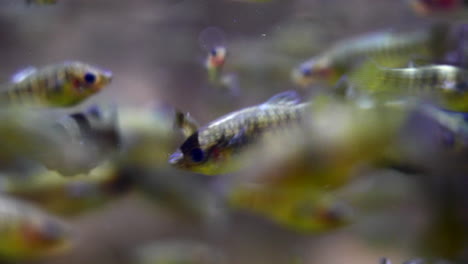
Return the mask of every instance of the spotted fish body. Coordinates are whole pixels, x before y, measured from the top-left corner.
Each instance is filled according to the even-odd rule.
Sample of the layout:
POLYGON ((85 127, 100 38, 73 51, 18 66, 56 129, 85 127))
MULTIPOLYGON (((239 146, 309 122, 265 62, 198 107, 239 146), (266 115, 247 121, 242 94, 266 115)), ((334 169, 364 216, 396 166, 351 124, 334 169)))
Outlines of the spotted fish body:
POLYGON ((0 199, 0 258, 8 260, 29 259, 48 255, 65 248, 70 240, 70 232, 69 227, 59 220, 33 207, 18 201, 2 196, 0 199))
POLYGON ((247 147, 253 144, 261 136, 270 131, 282 128, 286 128, 291 125, 298 123, 305 112, 308 108, 309 103, 298 103, 298 99, 297 94, 290 92, 285 92, 275 96, 265 103, 257 106, 249 107, 222 117, 212 122, 199 130, 186 139, 178 151, 171 156, 170 163, 178 167, 209 175, 224 173, 237 169, 238 164, 232 162, 232 156, 239 154, 247 147))
POLYGON ((27 68, 14 76, 11 83, 5 84, 3 88, 0 92, 0 100, 1 104, 18 105, 33 105, 53 107, 66 107, 75 105, 83 101, 98 92, 108 84, 109 84, 112 78, 112 73, 84 63, 73 61, 44 67, 43 69, 27 68))
POLYGON ((369 62, 369 66, 362 67, 367 69, 359 72, 351 78, 358 86, 361 89, 375 95, 397 95, 401 96, 408 95, 416 96, 425 98, 435 102, 445 108, 457 111, 468 111, 468 71, 459 67, 447 65, 434 65, 421 67, 403 68, 392 69, 379 67, 369 62))
POLYGON ((401 33, 383 32, 366 35, 353 39, 340 42, 333 46, 328 50, 323 53, 308 60, 293 70, 292 75, 293 81, 301 86, 305 86, 316 83, 320 83, 335 84, 338 79, 351 71, 366 59, 371 58, 388 67, 401 67, 409 61, 418 58, 423 58, 431 61, 442 56, 447 45, 447 35, 448 29, 443 25, 439 25, 430 30, 407 33, 401 33))

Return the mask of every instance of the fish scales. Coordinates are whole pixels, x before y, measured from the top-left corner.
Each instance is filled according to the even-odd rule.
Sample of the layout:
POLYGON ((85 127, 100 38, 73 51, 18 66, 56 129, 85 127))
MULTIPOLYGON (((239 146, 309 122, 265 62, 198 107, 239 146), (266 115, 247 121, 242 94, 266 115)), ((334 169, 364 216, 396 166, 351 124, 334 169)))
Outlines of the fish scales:
POLYGON ((111 81, 112 77, 112 73, 81 62, 66 62, 64 63, 47 66, 41 69, 37 69, 32 67, 18 73, 14 77, 12 82, 5 84, 3 88, 0 92, 0 100, 2 100, 2 104, 19 104, 23 105, 27 104, 57 107, 72 106, 86 99, 99 91, 111 81))
POLYGON ((306 113, 310 104, 308 103, 299 103, 299 99, 297 93, 289 91, 275 95, 263 104, 246 108, 240 110, 221 117, 201 128, 187 138, 177 151, 172 154, 169 161, 174 166, 199 172, 210 175, 222 173, 235 170, 244 155, 237 155, 245 152, 246 148, 252 145, 262 137, 268 135, 272 132, 283 131, 293 127, 300 122, 302 115, 306 113))
POLYGON ((241 133, 257 133, 257 130, 264 130, 273 127, 277 127, 282 124, 299 118, 298 112, 305 108, 306 104, 301 104, 295 107, 275 106, 264 107, 260 106, 245 109, 235 115, 231 115, 223 118, 230 119, 227 123, 216 121, 210 125, 199 135, 200 144, 205 145, 210 145, 216 143, 223 138, 229 139, 241 133))

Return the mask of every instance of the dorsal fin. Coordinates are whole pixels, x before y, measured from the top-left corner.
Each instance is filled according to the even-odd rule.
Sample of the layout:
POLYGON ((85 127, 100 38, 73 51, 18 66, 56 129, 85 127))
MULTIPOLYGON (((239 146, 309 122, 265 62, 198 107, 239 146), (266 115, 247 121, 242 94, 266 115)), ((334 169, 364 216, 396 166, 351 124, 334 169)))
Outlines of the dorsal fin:
POLYGON ((290 106, 298 104, 301 100, 300 97, 297 92, 290 90, 291 91, 286 91, 275 95, 265 102, 264 104, 275 105, 286 105, 284 106, 290 105, 290 106))
POLYGON ((181 130, 184 136, 187 138, 197 131, 199 127, 198 123, 189 113, 185 114, 182 112, 176 109, 175 112, 174 128, 181 130))
POLYGON ((37 72, 37 68, 30 66, 26 68, 21 70, 14 74, 11 78, 11 82, 13 83, 17 83, 21 82, 28 77, 37 72))

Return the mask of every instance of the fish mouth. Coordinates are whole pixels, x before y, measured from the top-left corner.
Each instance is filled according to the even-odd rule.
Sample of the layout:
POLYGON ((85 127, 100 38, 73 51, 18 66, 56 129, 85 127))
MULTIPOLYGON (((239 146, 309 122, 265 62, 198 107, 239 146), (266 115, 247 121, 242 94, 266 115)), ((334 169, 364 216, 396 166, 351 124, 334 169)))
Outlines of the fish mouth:
POLYGON ((110 83, 111 82, 113 78, 113 75, 112 71, 108 70, 103 70, 102 73, 103 79, 104 79, 106 83, 110 83))
POLYGON ((431 11, 429 7, 424 3, 418 0, 408 0, 409 4, 411 7, 418 15, 425 16, 429 15, 431 11))
POLYGON ((308 85, 313 82, 313 78, 310 76, 306 76, 301 68, 297 68, 292 71, 291 77, 293 81, 294 82, 300 86, 303 87, 309 86, 308 85))
POLYGON ((182 162, 183 158, 183 155, 181 151, 179 150, 170 155, 168 160, 169 164, 170 164, 177 167, 181 167, 182 162))

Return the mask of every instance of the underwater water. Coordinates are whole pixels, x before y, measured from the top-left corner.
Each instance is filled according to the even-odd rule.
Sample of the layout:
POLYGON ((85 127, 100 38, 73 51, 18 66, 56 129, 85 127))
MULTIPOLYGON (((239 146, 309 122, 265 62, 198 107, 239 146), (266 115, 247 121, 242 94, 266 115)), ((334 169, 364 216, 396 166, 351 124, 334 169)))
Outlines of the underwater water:
MULTIPOLYGON (((34 117, 22 112, 26 99, 10 99, 22 115, 6 116, 0 123, 23 118, 32 124, 27 128, 37 140, 25 141, 15 129, 22 126, 0 127, 0 141, 11 141, 0 146, 0 194, 25 201, 67 223, 71 229, 66 238, 68 247, 50 251, 46 248, 57 235, 58 230, 46 230, 49 237, 43 238, 14 221, 11 230, 19 233, 2 241, 1 232, 11 227, 0 228, 0 263, 74 264, 162 263, 377 264, 384 256, 396 264, 417 258, 427 261, 410 263, 468 263, 468 206, 465 138, 448 144, 458 146, 455 154, 432 149, 432 143, 441 140, 428 132, 437 130, 437 125, 417 129, 406 138, 394 140, 393 128, 400 125, 400 113, 381 116, 378 108, 368 113, 336 98, 323 100, 329 107, 321 107, 322 97, 344 77, 353 80, 352 72, 340 74, 333 83, 325 82, 302 86, 293 80, 292 71, 302 63, 333 48, 335 43, 342 42, 344 47, 353 47, 345 40, 380 32, 411 32, 430 29, 434 24, 445 23, 453 31, 464 27, 463 18, 449 13, 422 16, 414 11, 408 1, 359 0, 76 0, 38 1, 0 0, 0 55, 2 62, 0 78, 7 87, 15 73, 25 68, 53 65, 43 85, 41 74, 25 88, 50 84, 54 80, 54 89, 61 86, 87 90, 89 69, 77 77, 84 85, 61 80, 62 62, 81 61, 105 70, 91 79, 100 78, 111 70, 112 82, 72 104, 63 105, 61 100, 46 102, 45 110, 32 110, 34 117), (273 135, 247 159, 252 167, 224 172, 226 166, 217 161, 230 158, 231 143, 234 154, 257 136, 259 126, 246 115, 240 122, 208 136, 233 130, 236 135, 210 149, 200 159, 213 159, 221 172, 179 168, 168 161, 187 139, 173 125, 173 111, 188 113, 199 125, 199 136, 207 124, 223 115, 258 105, 252 112, 255 117, 273 105, 297 104, 289 95, 263 104, 278 93, 295 90, 302 102, 319 98, 315 104, 317 113, 310 118, 311 130, 292 138, 273 135), (66 171, 54 166, 62 159, 56 158, 42 162, 43 157, 55 152, 55 129, 45 125, 60 117, 82 112, 95 106, 117 110, 117 121, 110 126, 100 124, 101 113, 84 126, 80 116, 72 133, 83 137, 76 141, 69 137, 57 144, 58 156, 71 158, 66 171), (268 190, 265 198, 235 198, 259 186, 268 190), (18 243, 37 252, 31 255, 11 250, 18 243), (386 148, 402 164, 395 164, 380 156, 386 148), (38 168, 28 169, 30 152, 41 161, 38 168), (10 173, 10 153, 14 153, 14 172, 10 173), (400 153, 390 147, 400 145, 407 147, 400 153), (118 133, 118 144, 110 133, 118 133)), ((378 67, 398 68, 449 63, 431 59, 419 61, 418 48, 410 52, 399 67, 381 64, 366 45, 350 68, 367 59, 376 60, 378 67)), ((468 135, 464 129, 443 121, 454 134, 468 135)), ((421 119, 411 111, 408 128, 421 119)), ((294 119, 282 117, 281 109, 273 113, 273 120, 294 119)), ((454 51, 467 45, 461 37, 454 51)), ((51 98, 38 88, 37 98, 51 98)), ((464 112, 468 110, 450 107, 449 111, 464 112)), ((13 97, 21 97, 30 92, 17 92, 13 97)), ((429 103, 440 101, 430 94, 429 103)), ((34 216, 27 216, 26 223, 35 221, 34 216)), ((351 97, 350 102, 360 102, 360 98, 351 97)), ((23 72, 19 80, 31 76, 23 72)), ((345 48, 344 54, 355 54, 345 48)))

